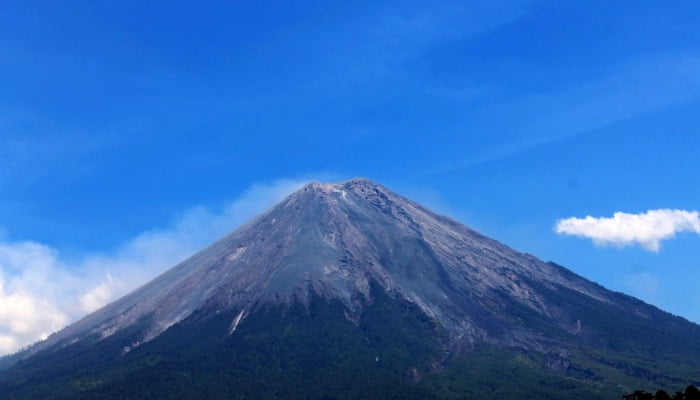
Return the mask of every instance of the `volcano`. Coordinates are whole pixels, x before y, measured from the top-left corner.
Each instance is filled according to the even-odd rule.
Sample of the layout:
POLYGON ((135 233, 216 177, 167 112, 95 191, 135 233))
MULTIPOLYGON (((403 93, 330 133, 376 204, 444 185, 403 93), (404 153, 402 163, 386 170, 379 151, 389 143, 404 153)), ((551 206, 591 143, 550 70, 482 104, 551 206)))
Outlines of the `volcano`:
POLYGON ((464 398, 611 399, 637 388, 676 388, 700 383, 700 327, 624 294, 613 292, 556 264, 513 249, 364 178, 326 184, 311 182, 266 212, 140 288, 19 353, 0 359, 0 398, 285 398, 464 398))

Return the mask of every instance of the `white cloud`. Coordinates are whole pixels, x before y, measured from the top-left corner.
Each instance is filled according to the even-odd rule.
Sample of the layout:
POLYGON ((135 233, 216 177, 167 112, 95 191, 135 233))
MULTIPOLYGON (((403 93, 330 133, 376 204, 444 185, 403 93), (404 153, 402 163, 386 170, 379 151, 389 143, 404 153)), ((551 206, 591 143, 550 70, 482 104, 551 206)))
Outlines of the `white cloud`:
POLYGON ((281 180, 268 184, 255 184, 222 210, 214 211, 201 207, 197 207, 180 216, 169 228, 147 231, 126 242, 112 252, 103 254, 87 254, 77 259, 65 260, 58 250, 42 244, 29 241, 11 243, 0 234, 0 355, 7 354, 44 338, 87 313, 97 309, 134 289, 273 205, 304 184, 301 180, 281 180))
POLYGON ((611 218, 586 216, 585 218, 568 218, 557 221, 555 228, 556 233, 591 238, 595 244, 602 245, 627 246, 635 243, 641 245, 644 249, 655 252, 660 251, 660 241, 674 237, 678 232, 691 232, 700 233, 700 215, 698 211, 661 209, 657 210, 650 210, 645 213, 637 214, 632 214, 621 212, 615 212, 611 218))
POLYGON ((113 288, 112 288, 114 280, 112 279, 111 274, 107 273, 106 282, 102 282, 96 287, 79 298, 81 310, 87 313, 97 310, 108 302, 112 298, 113 288))
POLYGON ((62 288, 52 286, 52 282, 69 282, 70 280, 57 265, 56 252, 44 245, 28 242, 0 243, 0 354, 10 352, 33 341, 43 339, 49 334, 65 325, 69 319, 67 310, 65 311, 57 304, 63 295, 62 288))

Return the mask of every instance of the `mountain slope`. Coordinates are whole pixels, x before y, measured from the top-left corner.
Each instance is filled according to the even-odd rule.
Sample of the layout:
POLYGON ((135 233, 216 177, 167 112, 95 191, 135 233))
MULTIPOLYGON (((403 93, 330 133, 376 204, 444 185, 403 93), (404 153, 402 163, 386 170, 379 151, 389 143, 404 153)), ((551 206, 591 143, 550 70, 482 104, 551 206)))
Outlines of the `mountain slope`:
MULTIPOLYGON (((197 371, 205 371, 204 381, 228 382, 224 394, 265 392, 253 383, 271 379, 289 383, 268 394, 280 398, 293 382, 308 382, 308 388, 327 387, 320 392, 297 392, 292 397, 355 397, 370 393, 350 389, 386 381, 386 396, 405 397, 407 387, 423 396, 472 393, 460 385, 474 371, 464 366, 470 358, 487 365, 510 359, 514 375, 496 385, 503 389, 537 377, 542 382, 555 382, 550 389, 538 392, 541 399, 550 390, 577 396, 582 389, 589 396, 604 398, 603 389, 615 391, 648 381, 664 385, 691 383, 700 376, 700 327, 630 297, 609 291, 563 268, 516 251, 367 180, 357 179, 334 184, 309 184, 257 218, 137 290, 4 362, 15 366, 0 375, 0 388, 37 397, 43 388, 53 391, 63 388, 68 398, 81 394, 112 396, 126 382, 143 382, 136 389, 149 387, 139 376, 150 376, 157 381, 179 382, 197 371), (295 365, 286 382, 280 373, 289 362, 295 365), (456 385, 443 380, 460 370, 456 385), (340 386, 321 384, 318 377, 325 376, 340 386), (388 364, 380 354, 393 354, 388 364), (246 371, 247 365, 257 365, 254 373, 246 371)), ((521 396, 514 388, 508 395, 521 396)))

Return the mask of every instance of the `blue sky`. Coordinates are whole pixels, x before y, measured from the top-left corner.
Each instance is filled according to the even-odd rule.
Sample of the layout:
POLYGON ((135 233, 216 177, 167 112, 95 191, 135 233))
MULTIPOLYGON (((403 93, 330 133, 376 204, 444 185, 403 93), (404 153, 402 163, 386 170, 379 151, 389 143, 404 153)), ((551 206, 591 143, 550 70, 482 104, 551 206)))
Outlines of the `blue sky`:
POLYGON ((616 212, 639 214, 658 209, 698 210, 700 195, 698 150, 700 121, 700 6, 697 2, 607 1, 565 2, 524 1, 412 2, 213 2, 195 5, 190 2, 83 1, 59 2, 4 1, 0 8, 0 300, 22 306, 0 312, 0 354, 39 337, 147 278, 264 208, 307 179, 334 180, 365 176, 423 203, 515 248, 558 263, 609 288, 627 293, 700 323, 700 269, 698 233, 680 232, 652 252, 635 242, 628 246, 597 244, 586 238, 556 234, 554 226, 562 218, 592 216, 610 218, 616 212), (26 314, 35 309, 52 309, 51 314, 27 320, 26 314), (84 308, 64 300, 84 301, 84 308))

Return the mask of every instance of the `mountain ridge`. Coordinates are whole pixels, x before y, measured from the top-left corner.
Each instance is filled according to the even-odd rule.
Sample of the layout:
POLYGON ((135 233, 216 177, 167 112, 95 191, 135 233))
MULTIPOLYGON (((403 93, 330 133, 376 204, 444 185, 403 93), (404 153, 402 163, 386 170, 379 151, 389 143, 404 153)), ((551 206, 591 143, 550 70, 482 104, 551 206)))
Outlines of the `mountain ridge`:
MULTIPOLYGON (((186 336, 188 330, 217 321, 215 343, 246 340, 251 324, 260 324, 271 311, 284 321, 288 310, 319 308, 354 325, 357 333, 392 348, 416 331, 424 336, 411 345, 422 357, 414 367, 402 361, 412 379, 448 368, 452 361, 490 345, 540 360, 545 371, 572 377, 600 376, 604 380, 622 370, 621 380, 655 377, 656 381, 685 382, 700 370, 696 360, 700 352, 700 327, 629 296, 607 290, 561 266, 515 250, 364 178, 329 184, 311 182, 270 209, 138 289, 29 348, 5 363, 32 366, 33 360, 50 359, 65 352, 105 352, 101 360, 139 359, 156 347, 176 351, 159 336, 186 336), (408 323, 399 336, 382 326, 377 309, 406 316, 408 323), (670 372, 654 370, 654 357, 687 366, 670 372), (390 337, 394 342, 367 333, 368 325, 390 337), (328 310, 322 303, 335 304, 328 310)), ((301 314, 294 324, 314 333, 317 328, 301 314)), ((399 327, 405 322, 384 314, 399 327)), ((407 360, 399 347, 396 360, 407 360)), ((281 340, 272 333, 267 334, 270 341, 281 340)))
MULTIPOLYGON (((355 178, 344 182, 325 184, 312 181, 263 214, 255 218, 135 291, 121 298, 54 335, 38 346, 37 351, 67 339, 82 329, 99 329, 102 339, 151 312, 157 312, 160 317, 144 340, 149 340, 183 319, 216 295, 223 308, 241 307, 240 316, 245 317, 245 305, 255 303, 261 286, 273 287, 269 301, 280 300, 287 303, 292 292, 300 302, 305 300, 305 288, 293 285, 311 285, 319 293, 332 297, 339 296, 352 314, 360 311, 364 302, 368 301, 369 279, 375 279, 386 291, 419 305, 427 315, 454 329, 464 320, 464 315, 456 315, 446 308, 455 306, 436 301, 435 297, 455 290, 455 280, 442 265, 449 264, 455 270, 466 265, 471 270, 458 277, 471 281, 468 289, 482 296, 490 289, 503 289, 529 307, 540 313, 550 312, 547 305, 521 278, 529 278, 548 285, 577 283, 569 286, 582 294, 603 302, 612 303, 616 294, 556 264, 543 262, 529 254, 518 252, 471 229, 450 218, 437 214, 365 178, 355 178), (389 256, 383 260, 377 254, 370 257, 364 243, 357 243, 363 234, 358 228, 368 217, 355 209, 350 212, 359 225, 340 218, 342 203, 350 203, 348 196, 358 195, 406 231, 412 232, 409 238, 429 243, 411 252, 431 267, 418 271, 394 268, 396 261, 389 259, 395 249, 387 248, 389 256), (251 243, 264 242, 266 233, 285 243, 293 249, 285 253, 277 251, 282 245, 276 244, 274 249, 264 248, 270 253, 279 253, 277 258, 265 261, 277 269, 266 275, 264 285, 258 284, 251 296, 251 278, 260 279, 248 264, 242 284, 228 280, 226 285, 239 284, 227 296, 212 283, 227 279, 229 272, 218 273, 216 263, 226 263, 228 269, 233 269, 232 263, 245 256, 251 243), (307 229, 326 245, 308 249, 290 242, 293 235, 304 235, 304 232, 274 232, 279 215, 292 214, 296 219, 289 226, 309 218, 308 214, 321 209, 321 234, 317 225, 307 229), (295 252, 334 252, 330 256, 308 261, 300 267, 294 260, 295 252), (354 263, 355 267, 370 265, 368 269, 350 278, 347 271, 354 263), (468 249, 456 256, 449 253, 461 247, 468 249), (519 268, 515 273, 509 263, 517 263, 519 268), (309 273, 309 263, 319 269, 309 273), (435 275, 425 280, 426 272, 435 275), (420 286, 406 288, 407 283, 420 286), (438 231, 447 233, 436 237, 438 231), (494 253, 501 258, 494 261, 494 253), (374 268, 379 263, 388 265, 374 268), (429 284, 431 291, 423 290, 429 284)), ((468 333, 470 326, 462 326, 460 334, 468 333)), ((574 322, 573 331, 580 329, 580 322, 574 322)), ((378 229, 375 222, 369 231, 378 229)))

